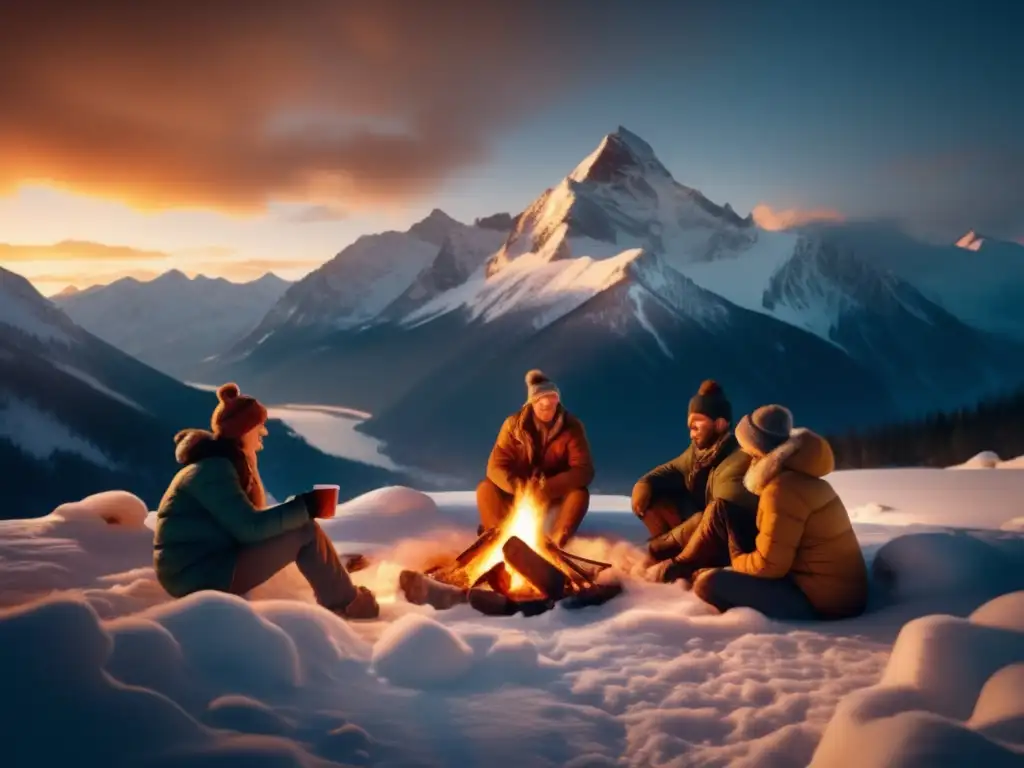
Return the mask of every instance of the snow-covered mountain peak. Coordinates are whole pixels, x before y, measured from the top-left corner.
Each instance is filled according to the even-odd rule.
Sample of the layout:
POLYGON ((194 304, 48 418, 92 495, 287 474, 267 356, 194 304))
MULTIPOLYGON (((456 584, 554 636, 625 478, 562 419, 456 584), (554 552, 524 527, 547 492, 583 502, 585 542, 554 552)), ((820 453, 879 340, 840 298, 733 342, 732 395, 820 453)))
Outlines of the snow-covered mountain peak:
POLYGON ((972 251, 979 251, 986 241, 987 238, 980 235, 972 229, 954 243, 957 247, 972 251))
POLYGON ((1024 245, 1010 241, 991 237, 972 229, 954 243, 956 247, 974 252, 983 252, 990 254, 996 251, 1024 255, 1024 245))
POLYGON ((35 289, 27 279, 20 275, 0 267, 0 332, 10 329, 17 333, 45 342, 59 342, 71 345, 73 335, 77 330, 71 320, 35 289))
POLYGON ((442 210, 434 208, 428 216, 413 225, 407 230, 408 234, 419 239, 440 247, 452 231, 466 226, 451 217, 442 210))
POLYGON ((639 136, 620 126, 616 131, 605 136, 594 151, 583 160, 567 177, 574 182, 610 182, 631 174, 649 174, 664 178, 671 178, 671 175, 658 159, 652 147, 639 136))
POLYGON ((543 254, 546 259, 563 259, 581 256, 608 258, 628 249, 640 248, 657 254, 670 256, 675 263, 711 260, 743 250, 758 238, 751 217, 740 218, 729 205, 718 206, 696 190, 677 183, 658 159, 649 144, 623 127, 602 139, 600 146, 557 185, 547 190, 524 211, 502 249, 487 267, 491 276, 525 254, 543 254))
POLYGON ((190 278, 181 271, 177 269, 172 269, 163 273, 150 282, 155 285, 183 285, 191 282, 190 278))

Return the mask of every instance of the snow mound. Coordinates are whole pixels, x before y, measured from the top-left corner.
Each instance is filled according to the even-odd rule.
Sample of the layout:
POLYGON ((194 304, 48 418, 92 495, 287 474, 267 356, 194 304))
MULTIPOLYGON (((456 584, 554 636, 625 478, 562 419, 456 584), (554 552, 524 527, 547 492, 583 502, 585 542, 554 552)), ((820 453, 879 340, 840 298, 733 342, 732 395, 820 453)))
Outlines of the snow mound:
POLYGON ((40 602, 0 613, 0 676, 5 682, 0 688, 0 708, 5 714, 4 763, 11 765, 49 765, 70 764, 119 765, 142 764, 145 757, 187 742, 201 742, 207 737, 203 729, 177 705, 155 691, 126 686, 103 672, 112 649, 111 639, 101 626, 97 615, 84 601, 63 599, 40 602), (83 760, 83 745, 88 745, 89 760, 83 760))
POLYGON ((1018 628, 1024 591, 1003 596, 980 607, 968 620, 938 614, 909 621, 900 631, 880 684, 854 693, 841 701, 815 752, 810 766, 867 766, 896 765, 912 767, 983 762, 989 766, 1020 765, 1024 757, 1024 746, 1019 725, 1024 719, 1024 688, 1021 684, 1024 666, 1024 633, 1018 628))
POLYGON ((200 592, 142 613, 140 617, 161 625, 171 633, 181 648, 189 667, 204 679, 227 692, 259 694, 271 690, 289 689, 298 686, 301 680, 300 663, 296 646, 291 637, 277 625, 259 616, 245 600, 233 595, 215 592, 200 592))
POLYGON ((1024 570, 1020 567, 1024 559, 1024 539, 1018 536, 985 531, 974 532, 965 530, 916 533, 896 537, 883 545, 876 554, 872 563, 872 580, 887 598, 899 602, 950 592, 961 594, 976 593, 990 596, 1024 588, 1024 570))
POLYGON ((982 451, 961 464, 949 467, 949 469, 987 469, 997 467, 1002 461, 1001 457, 993 451, 982 451))
POLYGON ((1020 456, 1003 461, 997 453, 990 451, 984 451, 977 454, 961 464, 948 467, 948 469, 1024 469, 1024 456, 1020 456))
POLYGON ((415 515, 419 516, 428 515, 433 516, 438 514, 437 504, 430 496, 420 491, 403 486, 388 486, 368 492, 340 505, 338 511, 338 515, 360 514, 370 512, 376 515, 395 516, 415 515))
POLYGON ((118 525, 130 528, 144 528, 149 513, 145 504, 140 498, 126 491, 116 490, 94 494, 79 501, 61 504, 51 514, 66 521, 86 520, 102 522, 110 525, 118 525))
POLYGON ((986 603, 974 611, 969 618, 971 622, 978 625, 1024 633, 1024 592, 1015 592, 1002 595, 986 603))
POLYGON ((271 735, 285 735, 293 729, 293 725, 265 704, 249 697, 236 695, 226 695, 212 701, 208 706, 204 720, 209 727, 237 731, 242 733, 271 735))
POLYGON ((449 628, 425 616, 418 614, 407 614, 389 626, 375 645, 372 660, 373 670, 380 676, 396 685, 412 688, 424 688, 446 684, 456 681, 469 671, 473 664, 474 657, 472 648, 449 628))
POLYGON ((1016 663, 1004 667, 989 678, 981 692, 974 710, 967 724, 973 729, 984 733, 991 738, 1018 744, 1024 746, 1024 663, 1016 663))

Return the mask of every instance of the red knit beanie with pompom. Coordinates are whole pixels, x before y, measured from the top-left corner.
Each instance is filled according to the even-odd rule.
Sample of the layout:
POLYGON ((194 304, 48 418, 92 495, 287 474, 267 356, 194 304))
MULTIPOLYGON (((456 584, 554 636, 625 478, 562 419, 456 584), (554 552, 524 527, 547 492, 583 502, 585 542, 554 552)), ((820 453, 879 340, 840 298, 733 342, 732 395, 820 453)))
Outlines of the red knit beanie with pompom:
POLYGON ((234 383, 225 383, 217 389, 218 402, 211 419, 211 428, 217 438, 238 439, 251 430, 265 423, 268 417, 267 409, 256 399, 250 396, 241 395, 238 385, 234 383))

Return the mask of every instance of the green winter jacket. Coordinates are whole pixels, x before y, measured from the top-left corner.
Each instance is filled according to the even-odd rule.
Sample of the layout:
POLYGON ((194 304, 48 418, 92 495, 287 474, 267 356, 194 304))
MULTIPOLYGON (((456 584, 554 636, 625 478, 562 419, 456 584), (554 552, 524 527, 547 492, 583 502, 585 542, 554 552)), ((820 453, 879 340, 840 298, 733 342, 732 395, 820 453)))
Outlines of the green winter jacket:
POLYGON ((255 544, 300 527, 311 519, 302 496, 263 510, 255 508, 243 490, 237 473, 230 459, 219 456, 210 456, 188 464, 177 473, 164 495, 158 508, 154 542, 154 566, 158 581, 171 596, 180 597, 205 589, 228 591, 233 576, 237 550, 242 546, 255 544))
MULTIPOLYGON (((694 459, 694 448, 692 444, 678 457, 649 471, 637 482, 647 484, 655 497, 665 495, 679 498, 688 497, 692 500, 694 510, 702 512, 715 500, 720 499, 755 513, 759 499, 744 486, 744 477, 750 464, 750 457, 742 451, 733 435, 728 435, 711 465, 698 473, 688 482, 694 459)), ((696 517, 671 531, 673 535, 683 543, 700 518, 696 517)))

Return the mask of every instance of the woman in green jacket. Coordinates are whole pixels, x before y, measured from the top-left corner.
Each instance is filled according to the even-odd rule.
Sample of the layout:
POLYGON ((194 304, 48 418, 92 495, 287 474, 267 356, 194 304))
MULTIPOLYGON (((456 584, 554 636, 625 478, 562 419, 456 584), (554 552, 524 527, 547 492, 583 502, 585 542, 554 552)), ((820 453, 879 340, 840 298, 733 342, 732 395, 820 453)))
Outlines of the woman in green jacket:
POLYGON ((332 543, 314 519, 318 510, 310 492, 267 509, 265 493, 257 468, 256 453, 262 449, 268 411, 255 398, 241 395, 237 384, 229 383, 217 389, 218 403, 211 420, 212 432, 192 428, 176 434, 176 460, 184 466, 175 476, 159 505, 154 542, 154 566, 159 583, 175 598, 205 589, 242 595, 263 583, 294 561, 313 589, 319 604, 346 618, 375 618, 380 612, 374 595, 364 587, 355 587, 332 543))

